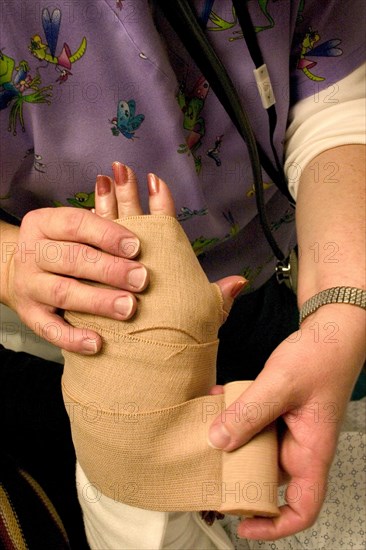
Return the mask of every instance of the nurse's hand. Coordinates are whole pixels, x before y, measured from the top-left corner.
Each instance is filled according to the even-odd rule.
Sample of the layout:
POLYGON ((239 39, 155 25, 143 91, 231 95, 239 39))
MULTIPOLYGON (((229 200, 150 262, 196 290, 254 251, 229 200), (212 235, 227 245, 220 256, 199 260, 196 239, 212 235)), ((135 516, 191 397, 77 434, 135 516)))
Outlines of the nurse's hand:
POLYGON ((20 228, 1 222, 1 301, 17 312, 21 320, 40 336, 61 348, 83 354, 95 354, 102 345, 100 336, 91 330, 87 331, 71 327, 63 318, 63 310, 86 312, 123 321, 133 316, 136 309, 136 299, 134 294, 145 289, 148 284, 148 271, 135 258, 139 255, 140 242, 130 231, 104 217, 95 216, 92 212, 77 208, 46 208, 29 212, 23 219, 20 228), (114 288, 96 288, 81 280, 101 282, 114 288))

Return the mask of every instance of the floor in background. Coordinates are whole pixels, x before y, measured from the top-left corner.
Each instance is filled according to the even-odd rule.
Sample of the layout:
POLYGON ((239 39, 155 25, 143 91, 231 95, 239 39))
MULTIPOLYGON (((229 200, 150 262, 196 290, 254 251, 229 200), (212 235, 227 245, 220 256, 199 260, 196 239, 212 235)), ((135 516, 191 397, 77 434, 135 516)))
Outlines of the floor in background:
POLYGON ((237 550, 365 550, 366 546, 366 432, 365 426, 366 420, 366 397, 358 401, 352 401, 349 405, 347 414, 340 437, 336 455, 330 472, 327 496, 318 520, 312 527, 294 536, 272 542, 258 541, 249 541, 238 538, 236 534, 238 519, 232 516, 227 516, 223 521, 225 527, 237 550))

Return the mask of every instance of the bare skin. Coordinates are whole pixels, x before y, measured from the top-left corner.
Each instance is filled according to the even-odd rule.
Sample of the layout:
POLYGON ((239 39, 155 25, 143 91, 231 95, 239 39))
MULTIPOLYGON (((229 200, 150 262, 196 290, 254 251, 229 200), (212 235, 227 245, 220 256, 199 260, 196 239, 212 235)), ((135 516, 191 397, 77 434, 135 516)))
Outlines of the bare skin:
POLYGON ((20 228, 0 221, 2 258, 1 265, 1 302, 11 307, 34 332, 61 348, 79 353, 94 354, 101 348, 101 338, 94 332, 71 328, 63 319, 61 310, 75 310, 93 313, 121 320, 130 318, 136 310, 136 299, 134 294, 146 288, 148 281, 148 274, 145 267, 133 260, 139 252, 139 242, 131 232, 105 219, 97 218, 90 212, 75 208, 33 210, 24 217, 20 228), (101 282, 116 288, 114 289, 96 289, 75 279, 84 279, 101 282))

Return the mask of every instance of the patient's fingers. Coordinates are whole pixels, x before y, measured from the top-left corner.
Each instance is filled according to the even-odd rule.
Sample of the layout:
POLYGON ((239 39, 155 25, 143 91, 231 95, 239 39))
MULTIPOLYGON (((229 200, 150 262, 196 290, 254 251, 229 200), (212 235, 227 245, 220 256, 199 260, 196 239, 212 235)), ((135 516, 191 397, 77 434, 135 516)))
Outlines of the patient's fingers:
POLYGON ((215 282, 220 288, 223 299, 223 308, 225 317, 227 317, 233 304, 235 299, 243 290, 249 281, 242 277, 238 276, 229 276, 215 282))
POLYGON ((143 215, 138 192, 138 184, 136 176, 133 170, 127 166, 118 162, 114 162, 112 166, 115 183, 115 195, 117 202, 118 218, 122 218, 126 216, 143 215))
POLYGON ((212 387, 211 387, 209 391, 209 395, 216 395, 223 394, 224 392, 224 386, 222 385, 216 385, 212 387))
MULTIPOLYGON (((128 216, 141 215, 143 212, 140 204, 137 179, 135 174, 131 168, 116 161, 112 167, 114 175, 114 184, 109 176, 99 175, 97 179, 95 197, 95 213, 100 216, 110 219, 122 218, 128 216)), ((153 174, 148 174, 147 178, 148 184, 150 213, 153 215, 167 215, 175 217, 176 213, 172 196, 165 182, 157 176, 153 174)))
POLYGON ((147 177, 149 194, 149 203, 150 213, 153 215, 166 215, 174 217, 176 216, 176 212, 173 199, 171 194, 167 186, 164 181, 154 174, 150 173, 147 177))
POLYGON ((103 175, 98 175, 96 180, 95 199, 95 213, 101 217, 113 220, 118 217, 118 212, 113 183, 110 177, 103 175))

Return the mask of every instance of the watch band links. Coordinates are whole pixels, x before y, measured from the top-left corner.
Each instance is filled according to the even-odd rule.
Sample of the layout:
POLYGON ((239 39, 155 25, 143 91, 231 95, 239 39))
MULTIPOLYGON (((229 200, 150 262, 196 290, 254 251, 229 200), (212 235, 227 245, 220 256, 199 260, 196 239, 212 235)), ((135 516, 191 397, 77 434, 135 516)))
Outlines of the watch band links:
POLYGON ((334 287, 321 291, 306 301, 300 310, 299 324, 301 324, 309 315, 313 313, 319 308, 324 305, 334 303, 344 303, 354 305, 366 309, 366 291, 359 288, 349 287, 345 287, 334 287))

